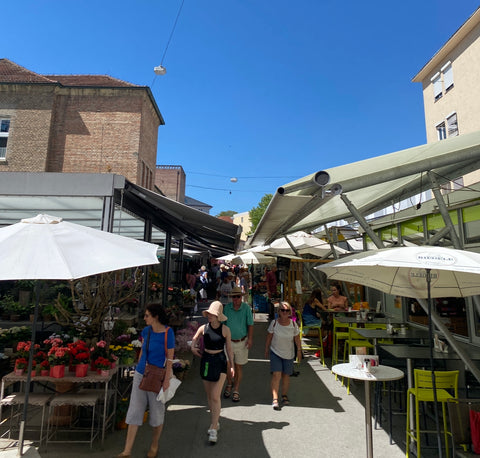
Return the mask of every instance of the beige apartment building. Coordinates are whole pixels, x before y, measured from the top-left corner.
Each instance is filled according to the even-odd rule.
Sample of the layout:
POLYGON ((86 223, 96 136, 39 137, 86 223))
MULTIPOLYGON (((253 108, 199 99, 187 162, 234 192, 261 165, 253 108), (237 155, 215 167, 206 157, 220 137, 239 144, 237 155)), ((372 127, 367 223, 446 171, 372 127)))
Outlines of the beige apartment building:
POLYGON ((243 212, 239 213, 233 215, 233 223, 237 225, 242 227, 242 232, 240 236, 240 240, 244 242, 246 241, 249 233, 251 229, 252 225, 249 214, 248 210, 247 212, 243 212))
MULTIPOLYGON (((427 144, 455 136, 480 130, 480 86, 479 82, 480 68, 480 7, 466 21, 425 65, 411 81, 422 83, 424 104, 427 144)), ((480 171, 476 171, 459 179, 458 184, 467 186, 480 180, 480 171)))

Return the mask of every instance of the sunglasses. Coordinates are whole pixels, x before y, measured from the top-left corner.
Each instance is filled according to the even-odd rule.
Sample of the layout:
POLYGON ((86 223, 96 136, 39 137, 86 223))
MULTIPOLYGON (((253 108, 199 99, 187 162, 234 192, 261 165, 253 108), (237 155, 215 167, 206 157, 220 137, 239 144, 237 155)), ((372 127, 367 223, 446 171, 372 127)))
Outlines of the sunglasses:
POLYGON ((288 309, 280 309, 280 312, 288 313, 291 311, 288 309))
POLYGON ((230 296, 233 298, 241 298, 241 295, 232 295, 234 296, 230 296))

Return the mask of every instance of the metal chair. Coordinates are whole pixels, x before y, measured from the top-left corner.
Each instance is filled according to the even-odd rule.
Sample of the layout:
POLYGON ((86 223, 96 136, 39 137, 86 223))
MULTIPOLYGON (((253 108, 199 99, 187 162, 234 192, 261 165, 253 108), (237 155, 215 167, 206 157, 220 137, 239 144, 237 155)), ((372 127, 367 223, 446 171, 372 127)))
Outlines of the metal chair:
POLYGON ((332 366, 338 363, 338 355, 339 341, 347 340, 349 335, 347 331, 339 330, 348 327, 344 323, 340 323, 336 318, 333 318, 333 339, 332 362, 332 366))
POLYGON ((322 336, 321 325, 304 326, 302 316, 298 310, 296 313, 297 317, 297 322, 299 329, 300 333, 299 335, 303 352, 303 350, 320 352, 321 362, 325 368, 323 345, 322 336), (316 345, 308 340, 308 343, 305 339, 305 333, 311 330, 317 330, 320 344, 316 345))
MULTIPOLYGON (((437 431, 420 429, 420 419, 419 408, 420 402, 434 402, 434 394, 432 378, 432 371, 426 370, 414 369, 414 376, 415 386, 407 391, 407 412, 406 435, 406 457, 408 457, 410 452, 410 442, 415 440, 417 447, 417 458, 421 458, 421 452, 420 433, 434 433, 437 431), (410 424, 410 396, 414 396, 415 400, 415 425, 413 430, 410 424)), ((459 370, 455 371, 435 371, 435 381, 437 402, 442 403, 443 428, 447 457, 449 456, 448 435, 452 433, 448 431, 446 405, 449 399, 458 398, 458 382, 459 370), (448 391, 452 391, 453 395, 448 391)))

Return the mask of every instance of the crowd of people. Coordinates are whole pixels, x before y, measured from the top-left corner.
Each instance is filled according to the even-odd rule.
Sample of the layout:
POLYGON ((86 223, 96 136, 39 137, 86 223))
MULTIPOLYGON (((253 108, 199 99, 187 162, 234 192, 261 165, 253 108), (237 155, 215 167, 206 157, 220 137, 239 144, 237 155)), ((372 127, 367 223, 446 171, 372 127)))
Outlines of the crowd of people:
MULTIPOLYGON (((208 322, 199 327, 191 342, 191 352, 200 359, 200 372, 210 412, 210 425, 207 431, 209 443, 217 443, 222 397, 236 403, 240 402, 240 390, 243 374, 243 368, 248 362, 249 351, 253 344, 253 327, 254 323, 252 307, 244 300, 251 286, 251 276, 249 270, 241 267, 236 271, 222 264, 213 275, 215 287, 215 299, 202 314, 208 322)), ((165 310, 160 304, 148 304, 144 317, 146 326, 142 332, 143 344, 135 371, 126 422, 128 426, 124 449, 116 458, 131 456, 138 427, 142 424, 145 411, 149 410, 149 422, 152 428, 152 440, 147 456, 151 458, 157 456, 159 440, 163 427, 166 406, 157 399, 157 393, 142 390, 141 382, 148 364, 164 368, 163 390, 168 389, 172 375, 175 341, 173 330, 168 325, 165 310)), ((265 341, 265 357, 270 361, 272 404, 273 410, 279 410, 290 403, 288 393, 295 360, 301 361, 302 355, 299 329, 293 308, 288 302, 280 301, 278 305, 278 317, 270 320, 265 341)), ((305 324, 319 323, 328 331, 328 310, 342 311, 348 308, 348 299, 341 295, 339 286, 334 284, 324 306, 320 290, 314 290, 303 308, 302 318, 305 324)), ((203 289, 207 295, 208 286, 213 281, 204 265, 195 273, 187 273, 186 283, 198 292, 203 289)), ((269 295, 273 295, 275 269, 266 272, 266 281, 269 295)))

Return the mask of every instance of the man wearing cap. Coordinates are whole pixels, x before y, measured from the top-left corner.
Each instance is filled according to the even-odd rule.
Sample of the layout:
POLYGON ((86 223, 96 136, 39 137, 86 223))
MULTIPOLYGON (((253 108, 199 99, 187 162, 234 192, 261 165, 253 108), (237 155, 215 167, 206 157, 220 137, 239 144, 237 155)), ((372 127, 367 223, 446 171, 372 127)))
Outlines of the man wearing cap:
POLYGON ((224 306, 229 302, 230 302, 230 295, 232 291, 233 278, 233 273, 229 272, 228 276, 225 276, 221 284, 217 290, 217 298, 221 301, 224 306))
MULTIPOLYGON (((227 319, 226 325, 230 328, 234 361, 233 360, 235 377, 233 380, 228 370, 227 372, 227 384, 224 393, 225 398, 232 396, 232 402, 240 402, 239 388, 242 378, 243 372, 243 367, 248 361, 248 350, 252 347, 253 337, 253 324, 254 324, 252 312, 250 306, 246 303, 242 301, 242 290, 239 286, 234 286, 230 294, 232 302, 226 304, 223 312, 227 319)), ((227 363, 231 364, 232 360, 227 363)))

